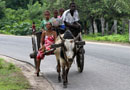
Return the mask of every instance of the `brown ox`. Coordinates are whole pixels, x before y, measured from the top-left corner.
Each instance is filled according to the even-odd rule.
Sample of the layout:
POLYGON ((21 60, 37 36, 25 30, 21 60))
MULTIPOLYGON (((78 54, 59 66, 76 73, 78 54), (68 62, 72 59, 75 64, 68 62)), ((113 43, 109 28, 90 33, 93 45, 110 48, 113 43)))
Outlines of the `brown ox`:
POLYGON ((75 38, 69 30, 65 32, 64 35, 60 36, 60 35, 58 36, 55 44, 51 46, 54 48, 56 48, 55 52, 54 52, 56 56, 57 61, 57 65, 58 79, 60 83, 61 81, 61 77, 60 72, 61 74, 61 67, 62 69, 62 73, 63 85, 66 89, 68 81, 68 73, 72 63, 73 63, 74 58, 76 54, 76 47, 77 43, 79 45, 85 42, 81 41, 78 41, 79 36, 80 38, 80 32, 79 35, 76 37, 75 38), (69 34, 71 35, 68 35, 69 34))

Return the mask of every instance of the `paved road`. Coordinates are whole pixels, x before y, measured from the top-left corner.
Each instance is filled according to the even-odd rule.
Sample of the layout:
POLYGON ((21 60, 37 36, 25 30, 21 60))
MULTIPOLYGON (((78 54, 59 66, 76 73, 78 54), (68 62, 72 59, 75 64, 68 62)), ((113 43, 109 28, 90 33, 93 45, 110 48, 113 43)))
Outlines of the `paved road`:
MULTIPOLYGON (((85 54, 85 68, 83 73, 78 73, 77 70, 76 63, 73 63, 69 75, 69 84, 67 89, 64 89, 67 90, 130 90, 130 48, 129 46, 111 45, 104 44, 92 43, 88 42, 85 46, 86 53, 85 54)), ((0 54, 8 55, 9 56, 22 60, 26 61, 32 64, 33 64, 33 59, 32 61, 29 57, 29 55, 32 51, 31 44, 31 38, 29 37, 22 37, 10 36, 0 35, 0 54)), ((47 56, 42 62, 41 66, 41 70, 51 83, 56 90, 64 90, 63 88, 62 87, 62 83, 58 83, 56 69, 56 61, 55 56, 51 55, 53 56, 47 56)))

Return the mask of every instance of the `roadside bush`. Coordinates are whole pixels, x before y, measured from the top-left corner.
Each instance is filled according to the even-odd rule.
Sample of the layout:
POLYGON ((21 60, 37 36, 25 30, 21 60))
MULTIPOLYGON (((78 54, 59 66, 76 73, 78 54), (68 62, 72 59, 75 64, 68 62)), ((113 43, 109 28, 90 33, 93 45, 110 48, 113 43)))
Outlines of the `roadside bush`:
POLYGON ((129 42, 129 37, 128 32, 127 34, 119 35, 121 34, 116 34, 103 36, 99 36, 87 35, 83 35, 83 39, 86 40, 99 41, 104 41, 117 42, 129 42))
POLYGON ((29 22, 22 22, 21 24, 15 23, 13 26, 13 27, 10 32, 13 34, 18 35, 27 35, 31 34, 31 31, 29 29, 31 25, 29 22))

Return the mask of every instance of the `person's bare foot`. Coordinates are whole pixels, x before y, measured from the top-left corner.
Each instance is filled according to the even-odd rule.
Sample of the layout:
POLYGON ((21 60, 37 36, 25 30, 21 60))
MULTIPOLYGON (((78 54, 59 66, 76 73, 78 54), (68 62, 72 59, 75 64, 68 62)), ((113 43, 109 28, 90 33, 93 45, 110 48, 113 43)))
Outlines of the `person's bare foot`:
POLYGON ((37 74, 38 77, 39 75, 40 69, 36 71, 35 74, 37 74))

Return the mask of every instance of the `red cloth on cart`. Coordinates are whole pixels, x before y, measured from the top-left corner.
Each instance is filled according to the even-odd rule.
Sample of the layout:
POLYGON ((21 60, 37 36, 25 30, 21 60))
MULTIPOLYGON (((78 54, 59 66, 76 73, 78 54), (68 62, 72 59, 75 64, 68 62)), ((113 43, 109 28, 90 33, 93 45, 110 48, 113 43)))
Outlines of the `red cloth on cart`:
MULTIPOLYGON (((44 47, 45 45, 45 50, 49 51, 51 49, 51 45, 54 44, 54 36, 53 35, 51 36, 45 36, 45 40, 44 47)), ((43 59, 45 55, 44 56, 44 51, 40 50, 39 49, 37 56, 37 60, 42 59, 43 59)), ((48 55, 52 53, 54 52, 50 52, 49 54, 48 52, 48 55)))

